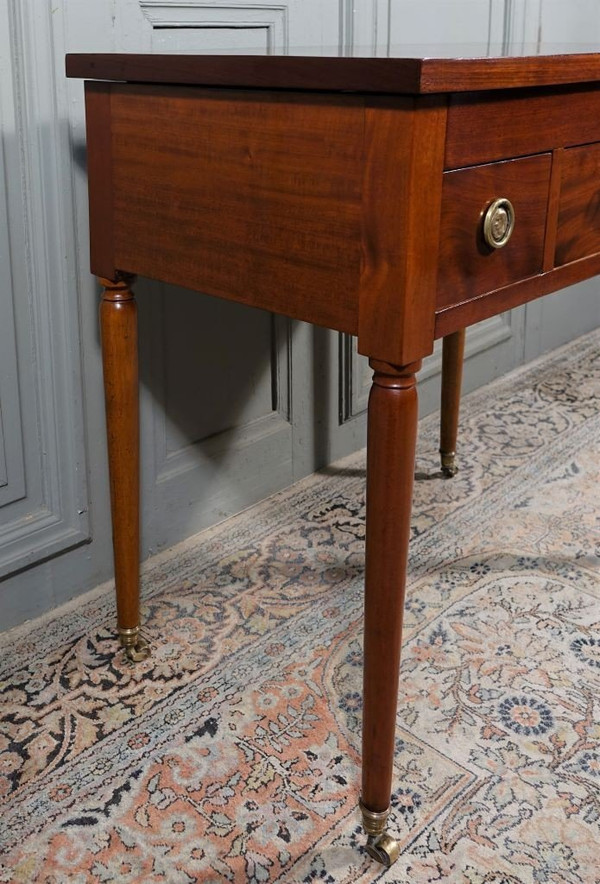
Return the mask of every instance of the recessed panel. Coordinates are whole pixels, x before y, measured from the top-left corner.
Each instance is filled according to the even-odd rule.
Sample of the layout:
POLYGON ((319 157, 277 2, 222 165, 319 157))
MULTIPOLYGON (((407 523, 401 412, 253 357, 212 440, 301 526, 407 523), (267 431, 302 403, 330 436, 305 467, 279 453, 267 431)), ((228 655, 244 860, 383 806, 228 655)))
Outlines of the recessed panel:
POLYGON ((155 29, 153 36, 153 50, 159 52, 169 52, 192 53, 200 51, 204 54, 217 53, 223 50, 223 46, 227 45, 228 51, 251 52, 258 52, 267 53, 269 46, 269 28, 265 26, 236 27, 202 26, 163 26, 155 29))
POLYGON ((565 151, 563 155, 555 265, 562 265, 600 252, 600 144, 594 144, 565 151))
MULTIPOLYGON (((23 441, 19 394, 19 382, 16 343, 16 330, 13 303, 13 281, 12 277, 9 235, 7 194, 4 190, 5 166, 2 152, 0 147, 0 290, 2 294, 0 301, 0 509, 23 497, 25 493, 25 480, 23 456, 23 441)), ((0 532, 4 519, 0 515, 0 532)))

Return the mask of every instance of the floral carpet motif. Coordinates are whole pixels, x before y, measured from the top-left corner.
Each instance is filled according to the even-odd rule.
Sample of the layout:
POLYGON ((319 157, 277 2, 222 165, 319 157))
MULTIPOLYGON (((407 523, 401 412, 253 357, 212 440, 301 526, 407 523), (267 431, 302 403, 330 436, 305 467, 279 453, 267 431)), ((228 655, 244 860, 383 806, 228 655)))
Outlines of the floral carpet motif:
POLYGON ((600 532, 599 528, 600 334, 592 334, 464 399, 460 436, 460 473, 450 482, 437 476, 437 415, 421 422, 398 716, 395 788, 390 829, 401 839, 402 857, 387 871, 366 856, 357 805, 360 777, 362 579, 364 563, 364 453, 356 454, 154 559, 143 569, 144 616, 153 651, 150 660, 131 666, 115 645, 113 591, 105 586, 45 618, 0 636, 0 882, 141 882, 388 882, 480 884, 600 884, 600 532))

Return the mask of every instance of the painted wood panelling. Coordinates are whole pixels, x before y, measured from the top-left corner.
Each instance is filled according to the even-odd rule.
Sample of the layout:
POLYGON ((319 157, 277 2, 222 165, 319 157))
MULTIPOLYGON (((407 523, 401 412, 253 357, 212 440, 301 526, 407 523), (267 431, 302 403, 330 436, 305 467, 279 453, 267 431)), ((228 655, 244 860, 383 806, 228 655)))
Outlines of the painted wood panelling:
POLYGON ((140 0, 140 7, 153 28, 152 43, 154 51, 198 52, 198 31, 202 32, 202 52, 217 51, 225 45, 230 49, 259 51, 268 54, 289 44, 288 9, 286 4, 249 4, 192 3, 188 4, 163 2, 165 0, 140 0))
POLYGON ((73 284, 72 264, 66 256, 74 234, 69 216, 70 168, 68 142, 61 130, 54 81, 54 47, 50 35, 51 5, 44 2, 34 7, 11 0, 2 0, 0 11, 3 67, 1 100, 5 194, 1 211, 8 213, 8 239, 3 243, 5 284, 2 301, 3 336, 13 332, 12 340, 0 349, 4 361, 2 401, 3 448, 6 463, 8 496, 0 510, 0 576, 67 550, 89 539, 83 441, 84 426, 82 409, 76 288, 73 284))
MULTIPOLYGON (((13 285, 8 222, 9 212, 7 188, 8 174, 4 145, 0 141, 0 290, 3 294, 0 304, 0 508, 22 498, 25 494, 25 478, 23 456, 23 445, 16 345, 16 330, 13 301, 13 285)), ((0 126, 5 121, 0 116, 0 126)))

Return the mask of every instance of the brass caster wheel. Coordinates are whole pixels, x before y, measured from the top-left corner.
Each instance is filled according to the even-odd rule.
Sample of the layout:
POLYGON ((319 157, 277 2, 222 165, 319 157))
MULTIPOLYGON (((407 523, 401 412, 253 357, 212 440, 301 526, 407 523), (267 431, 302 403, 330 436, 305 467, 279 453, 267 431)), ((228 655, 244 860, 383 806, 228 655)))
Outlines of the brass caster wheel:
POLYGON ((458 470, 455 452, 444 452, 440 451, 441 459, 441 469, 445 478, 451 478, 455 476, 458 470))
POLYGON ((126 657, 130 662, 135 663, 144 661, 150 656, 151 650, 148 641, 140 634, 139 627, 133 627, 129 628, 119 628, 119 637, 121 645, 124 647, 126 657))
POLYGON ((398 858, 400 851, 398 842, 388 834, 385 828, 390 809, 380 812, 371 811, 363 805, 362 799, 359 804, 363 819, 363 825, 368 837, 367 840, 366 849, 370 856, 387 867, 391 866, 398 858))
POLYGON ((135 644, 126 646, 125 651, 128 660, 134 663, 140 662, 145 660, 150 656, 151 652, 149 643, 141 636, 139 636, 135 644))
POLYGON ((399 843, 386 832, 378 836, 369 835, 367 840, 366 849, 371 857, 385 866, 389 868, 398 859, 400 852, 399 843))

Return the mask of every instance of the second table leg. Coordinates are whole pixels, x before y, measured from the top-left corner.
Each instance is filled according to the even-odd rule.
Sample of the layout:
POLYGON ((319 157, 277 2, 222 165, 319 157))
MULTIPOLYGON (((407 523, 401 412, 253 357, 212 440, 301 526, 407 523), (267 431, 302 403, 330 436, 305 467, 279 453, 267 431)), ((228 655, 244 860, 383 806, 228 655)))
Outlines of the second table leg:
POLYGON ((465 337, 465 328, 446 336, 443 340, 441 408, 440 451, 442 471, 447 478, 453 477, 457 473, 456 458, 456 449, 464 355, 465 337))
POLYGON ((145 659, 149 653, 149 648, 140 634, 139 567, 139 434, 137 324, 137 308, 131 285, 133 278, 124 275, 116 280, 99 280, 104 288, 100 311, 100 317, 106 414, 114 559, 117 602, 117 620, 120 642, 125 648, 128 658, 135 662, 145 659))
POLYGON ((389 815, 396 730, 396 718, 403 616, 409 541, 418 412, 415 372, 420 368, 420 363, 401 368, 370 360, 374 373, 368 412, 365 598, 364 637, 363 756, 361 807, 364 826, 368 836, 367 849, 372 856, 389 866, 397 859, 399 850, 396 841, 386 833, 386 820, 389 815))

